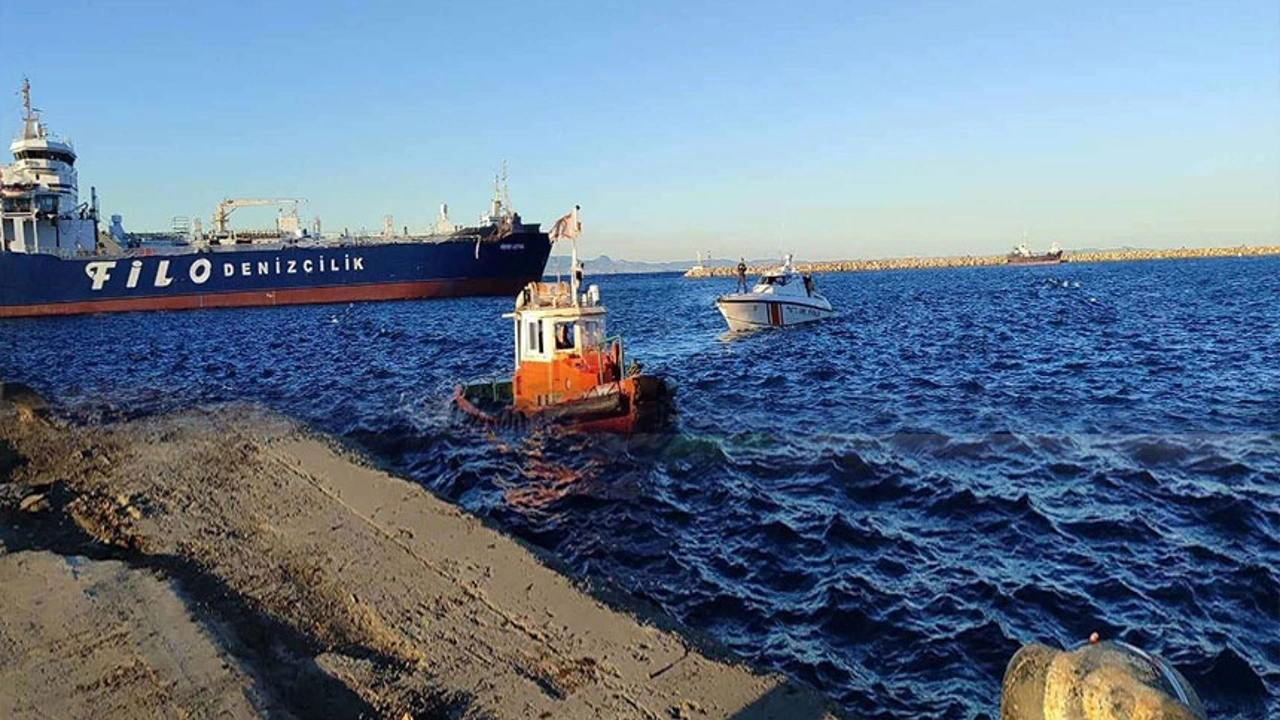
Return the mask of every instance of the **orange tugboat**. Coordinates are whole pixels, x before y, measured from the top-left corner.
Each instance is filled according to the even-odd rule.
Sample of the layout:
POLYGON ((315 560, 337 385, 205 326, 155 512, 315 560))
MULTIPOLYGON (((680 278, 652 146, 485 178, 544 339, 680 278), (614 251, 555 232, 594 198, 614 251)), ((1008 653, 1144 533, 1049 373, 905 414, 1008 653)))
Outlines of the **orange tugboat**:
POLYGON ((579 226, 576 209, 557 222, 551 237, 573 239, 572 272, 570 282, 532 282, 516 297, 514 312, 503 316, 513 319, 515 370, 510 381, 481 382, 457 387, 454 401, 463 412, 488 424, 546 423, 577 431, 630 434, 660 429, 672 415, 671 390, 662 378, 640 374, 638 363, 626 369, 621 337, 606 337, 606 309, 601 306, 598 285, 582 291, 582 271, 577 259, 576 240, 579 226))

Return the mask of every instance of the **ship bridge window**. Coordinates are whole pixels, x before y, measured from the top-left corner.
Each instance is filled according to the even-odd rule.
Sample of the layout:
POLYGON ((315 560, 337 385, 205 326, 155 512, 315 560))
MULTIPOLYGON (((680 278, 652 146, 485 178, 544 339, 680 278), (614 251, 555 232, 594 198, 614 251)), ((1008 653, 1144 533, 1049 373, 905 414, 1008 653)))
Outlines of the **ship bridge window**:
POLYGON ((37 197, 37 208, 39 212, 53 213, 58 211, 58 196, 54 195, 42 195, 37 197))
POLYGON ((41 160, 58 161, 70 164, 74 164, 74 157, 68 154, 59 151, 51 150, 24 150, 14 154, 15 159, 20 160, 41 160))
POLYGON ((13 213, 26 213, 31 211, 31 199, 28 197, 14 197, 12 198, 4 198, 2 205, 4 212, 13 213))

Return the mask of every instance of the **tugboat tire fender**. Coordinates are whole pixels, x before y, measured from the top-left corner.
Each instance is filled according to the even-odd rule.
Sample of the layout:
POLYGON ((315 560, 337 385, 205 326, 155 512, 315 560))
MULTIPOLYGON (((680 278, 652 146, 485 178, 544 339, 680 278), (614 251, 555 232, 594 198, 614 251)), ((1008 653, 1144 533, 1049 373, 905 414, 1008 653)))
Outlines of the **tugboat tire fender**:
POLYGON ((661 378, 649 376, 639 376, 635 378, 635 395, 638 400, 645 400, 660 399, 667 396, 667 388, 665 383, 661 378))

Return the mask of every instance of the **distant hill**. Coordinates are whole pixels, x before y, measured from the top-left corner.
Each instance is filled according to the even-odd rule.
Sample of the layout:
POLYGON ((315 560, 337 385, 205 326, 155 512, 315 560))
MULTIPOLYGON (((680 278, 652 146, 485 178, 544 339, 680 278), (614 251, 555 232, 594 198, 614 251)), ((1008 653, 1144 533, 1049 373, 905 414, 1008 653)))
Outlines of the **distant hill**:
MULTIPOLYGON (((587 274, 596 275, 650 273, 684 271, 693 266, 694 262, 686 261, 664 262, 652 262, 623 260, 615 260, 604 254, 595 258, 580 258, 587 274)), ((550 258, 546 266, 546 273, 553 276, 557 271, 567 274, 570 266, 569 256, 556 256, 550 258)))
MULTIPOLYGON (((634 261, 622 259, 615 260, 606 255, 601 255, 593 259, 581 257, 586 273, 598 275, 617 274, 630 274, 672 272, 684 272, 697 264, 696 260, 660 262, 634 261)), ((565 255, 552 255, 546 266, 546 274, 554 276, 558 271, 567 275, 569 268, 569 257, 565 255)), ((704 267, 713 268, 735 267, 737 260, 715 259, 702 262, 704 267)), ((778 264, 779 260, 775 258, 764 260, 747 260, 747 264, 752 267, 778 264)))

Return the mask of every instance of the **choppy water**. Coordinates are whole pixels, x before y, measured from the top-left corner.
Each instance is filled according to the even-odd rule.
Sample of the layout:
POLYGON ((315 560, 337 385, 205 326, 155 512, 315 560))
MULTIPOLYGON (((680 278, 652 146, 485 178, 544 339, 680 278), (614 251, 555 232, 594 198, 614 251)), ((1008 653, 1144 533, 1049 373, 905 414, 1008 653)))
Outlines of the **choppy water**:
POLYGON ((755 661, 812 683, 861 718, 990 717, 997 714, 1000 677, 1011 654, 1026 640, 1074 647, 1095 630, 1160 652, 1188 676, 1216 718, 1280 717, 1280 258, 865 273, 819 277, 819 285, 843 313, 822 325, 727 339, 711 300, 733 281, 688 281, 672 276, 595 277, 631 355, 676 381, 680 416, 675 433, 630 443, 614 438, 487 436, 452 421, 447 400, 452 383, 510 369, 508 299, 490 299, 124 315, 0 322, 0 376, 34 384, 78 418, 115 418, 213 400, 257 399, 349 438, 438 493, 557 554, 581 572, 640 595, 755 661))

